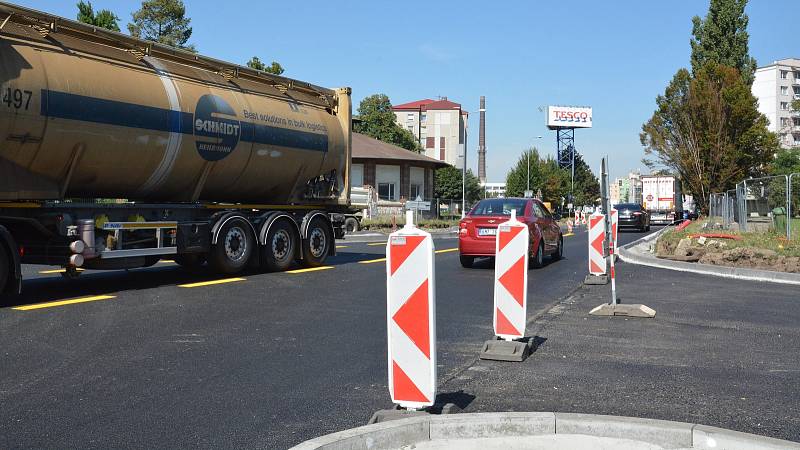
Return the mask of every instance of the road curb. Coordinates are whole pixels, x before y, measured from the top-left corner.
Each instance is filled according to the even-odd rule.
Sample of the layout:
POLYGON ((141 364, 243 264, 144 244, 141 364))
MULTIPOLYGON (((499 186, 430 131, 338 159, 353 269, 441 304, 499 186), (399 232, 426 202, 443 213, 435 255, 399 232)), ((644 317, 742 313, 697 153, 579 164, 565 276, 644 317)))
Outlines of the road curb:
POLYGON ((665 228, 619 248, 618 253, 620 259, 628 263, 683 272, 687 272, 741 280, 765 282, 794 285, 800 285, 800 274, 786 273, 755 269, 718 266, 660 259, 651 254, 647 244, 654 240, 662 233, 666 232, 670 228, 665 228))
MULTIPOLYGON (((800 449, 800 444, 786 441, 695 424, 650 419, 584 414, 545 412, 510 412, 506 413, 477 413, 440 416, 434 415, 404 419, 364 426, 316 438, 295 446, 290 450, 337 450, 372 449, 427 448, 425 444, 450 443, 452 448, 457 448, 459 442, 463 444, 480 440, 502 439, 507 444, 517 439, 544 438, 558 436, 563 444, 568 444, 570 438, 607 438, 633 441, 643 444, 656 445, 666 449, 705 449, 748 450, 800 449)), ((500 447, 488 446, 487 450, 500 447)))

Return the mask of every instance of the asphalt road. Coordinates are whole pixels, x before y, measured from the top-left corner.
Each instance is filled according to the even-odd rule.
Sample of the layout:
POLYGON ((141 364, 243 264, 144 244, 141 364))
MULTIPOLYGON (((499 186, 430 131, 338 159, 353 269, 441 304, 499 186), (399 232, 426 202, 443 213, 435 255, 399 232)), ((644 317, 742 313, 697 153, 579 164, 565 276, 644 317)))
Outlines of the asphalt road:
MULTIPOLYGON (((66 280, 42 267, 26 267, 25 295, 12 305, 0 309, 0 448, 286 448, 312 437, 364 424, 375 410, 391 407, 386 382, 385 275, 383 240, 372 243, 341 242, 339 253, 324 270, 263 274, 252 273, 222 280, 209 273, 190 273, 168 262, 143 270, 85 273, 76 280, 66 280)), ((520 378, 530 376, 537 366, 484 366, 476 362, 481 343, 492 335, 492 263, 479 261, 473 269, 460 268, 455 239, 436 239, 438 364, 441 396, 476 411, 506 409, 562 410, 552 392, 544 404, 512 393, 520 378)), ((582 230, 565 240, 565 258, 529 272, 529 321, 542 340, 538 356, 561 345, 578 345, 598 330, 583 330, 585 313, 564 329, 582 339, 554 331, 542 332, 536 327, 582 292, 580 284, 586 273, 586 233, 582 230)), ((571 366, 559 367, 573 375, 598 369, 576 358, 571 366)), ((573 410, 603 413, 596 403, 576 401, 573 410)), ((657 383, 658 375, 642 369, 643 383, 657 383)), ((620 235, 623 244, 642 236, 638 233, 626 232, 620 235)), ((663 271, 673 278, 659 276, 673 285, 685 275, 663 271)), ((646 409, 650 416, 670 416, 671 402, 661 414, 646 409)), ((575 382, 575 390, 594 388, 575 382)), ((609 369, 604 376, 620 376, 609 369)), ((644 279, 653 274, 642 268, 644 279)), ((624 402, 614 406, 624 412, 624 402)), ((702 293, 702 279, 695 286, 702 293)))

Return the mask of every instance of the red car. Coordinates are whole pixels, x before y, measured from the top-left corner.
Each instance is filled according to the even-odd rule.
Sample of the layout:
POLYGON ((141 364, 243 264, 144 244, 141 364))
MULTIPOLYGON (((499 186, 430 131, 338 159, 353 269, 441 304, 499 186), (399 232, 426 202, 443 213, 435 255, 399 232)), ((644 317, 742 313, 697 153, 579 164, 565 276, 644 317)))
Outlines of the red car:
POLYGON ((560 226, 545 206, 539 200, 523 198, 498 198, 481 200, 459 223, 459 243, 460 261, 463 267, 471 268, 476 257, 495 257, 495 245, 497 229, 499 224, 509 220, 512 209, 516 210, 517 220, 528 225, 530 232, 530 245, 531 265, 538 268, 542 266, 544 255, 550 255, 554 259, 560 259, 563 255, 563 238, 560 226))

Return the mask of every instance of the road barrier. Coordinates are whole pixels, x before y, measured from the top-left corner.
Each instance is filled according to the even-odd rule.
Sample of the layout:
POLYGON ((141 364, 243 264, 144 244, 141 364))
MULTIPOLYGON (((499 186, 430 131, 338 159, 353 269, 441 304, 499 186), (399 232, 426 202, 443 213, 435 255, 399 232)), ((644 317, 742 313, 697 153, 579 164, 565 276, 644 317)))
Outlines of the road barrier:
POLYGON ((589 221, 588 246, 589 246, 589 274, 596 276, 607 275, 606 267, 604 242, 606 231, 605 214, 595 213, 590 216, 589 221))
POLYGON ((580 217, 580 212, 576 210, 574 213, 574 224, 577 226, 579 224, 581 216, 580 217))
POLYGON ((530 244, 529 227, 516 219, 516 210, 511 209, 511 219, 499 225, 496 237, 493 326, 494 332, 502 341, 495 339, 486 342, 480 357, 486 359, 509 361, 522 361, 530 354, 530 343, 517 341, 524 338, 527 318, 527 278, 530 244))
POLYGON ((619 219, 617 210, 611 207, 610 211, 611 233, 611 241, 616 245, 618 242, 618 225, 619 219))
POLYGON ((408 409, 419 409, 433 405, 435 400, 437 371, 436 356, 434 245, 430 234, 416 228, 413 222, 413 211, 406 211, 406 226, 390 235, 386 248, 387 295, 388 371, 389 388, 392 402, 408 409))

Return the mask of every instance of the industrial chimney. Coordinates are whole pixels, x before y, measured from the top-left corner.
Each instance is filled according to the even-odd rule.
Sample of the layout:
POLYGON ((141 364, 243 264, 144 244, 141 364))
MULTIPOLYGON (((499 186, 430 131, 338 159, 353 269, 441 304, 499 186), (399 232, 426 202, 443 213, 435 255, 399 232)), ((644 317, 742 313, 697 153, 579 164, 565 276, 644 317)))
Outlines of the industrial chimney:
POLYGON ((481 183, 486 183, 486 156, 485 133, 485 96, 480 96, 480 108, 479 110, 480 114, 479 137, 478 162, 478 176, 481 183))

